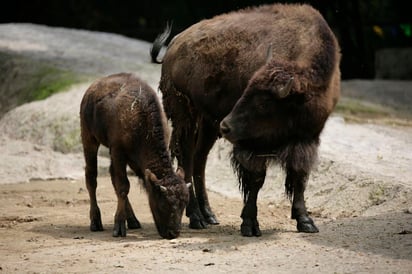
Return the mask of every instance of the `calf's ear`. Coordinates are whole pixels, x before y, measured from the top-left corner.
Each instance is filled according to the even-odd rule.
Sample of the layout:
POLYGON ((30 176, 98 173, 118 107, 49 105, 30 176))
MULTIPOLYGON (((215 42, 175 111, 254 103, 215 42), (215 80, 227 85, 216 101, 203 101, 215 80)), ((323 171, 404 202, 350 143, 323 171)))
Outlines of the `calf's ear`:
POLYGON ((176 171, 176 174, 182 179, 184 179, 185 175, 185 173, 182 167, 179 166, 176 171))
POLYGON ((159 181, 157 177, 154 173, 152 173, 150 169, 146 169, 145 172, 145 180, 148 182, 157 182, 159 181))
MULTIPOLYGON (((176 173, 183 181, 185 178, 185 173, 182 167, 178 167, 176 171, 176 173)), ((191 183, 188 183, 186 184, 187 188, 191 188, 190 187, 192 184, 191 183)))
POLYGON ((156 191, 159 193, 167 193, 167 189, 166 187, 161 185, 160 182, 160 181, 155 174, 150 171, 151 170, 147 169, 145 171, 145 177, 146 187, 151 189, 148 191, 156 191))

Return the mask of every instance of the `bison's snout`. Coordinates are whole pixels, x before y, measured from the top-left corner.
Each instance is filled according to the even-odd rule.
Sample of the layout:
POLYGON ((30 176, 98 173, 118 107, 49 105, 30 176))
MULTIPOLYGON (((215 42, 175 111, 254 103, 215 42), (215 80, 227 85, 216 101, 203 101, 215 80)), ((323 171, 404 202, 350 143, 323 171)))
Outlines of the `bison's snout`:
POLYGON ((220 131, 223 136, 224 136, 228 135, 231 131, 231 129, 225 120, 223 120, 220 124, 220 131))
POLYGON ((224 119, 220 124, 220 132, 222 136, 230 142, 233 143, 235 143, 237 139, 236 140, 236 135, 234 130, 232 126, 230 124, 227 119, 224 119))

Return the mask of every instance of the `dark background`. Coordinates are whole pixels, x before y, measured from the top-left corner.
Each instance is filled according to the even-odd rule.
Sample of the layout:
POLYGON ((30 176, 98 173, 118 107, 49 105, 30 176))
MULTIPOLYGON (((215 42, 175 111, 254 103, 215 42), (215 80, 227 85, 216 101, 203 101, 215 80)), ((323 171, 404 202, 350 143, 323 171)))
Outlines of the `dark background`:
MULTIPOLYGON (((2 2, 0 13, 0 23, 15 22, 28 22, 46 25, 117 33, 152 42, 158 33, 162 31, 167 21, 173 20, 173 35, 178 33, 192 24, 215 15, 244 7, 268 3, 274 3, 272 1, 226 0, 191 1, 187 0, 155 0, 147 1, 139 0, 38 0, 7 0, 2 2)), ((283 3, 308 3, 318 9, 324 16, 339 39, 343 56, 341 66, 343 79, 358 78, 373 78, 375 51, 382 48, 399 48, 412 46, 411 28, 412 22, 411 7, 410 1, 403 0, 314 0, 312 1, 276 1, 283 3)))

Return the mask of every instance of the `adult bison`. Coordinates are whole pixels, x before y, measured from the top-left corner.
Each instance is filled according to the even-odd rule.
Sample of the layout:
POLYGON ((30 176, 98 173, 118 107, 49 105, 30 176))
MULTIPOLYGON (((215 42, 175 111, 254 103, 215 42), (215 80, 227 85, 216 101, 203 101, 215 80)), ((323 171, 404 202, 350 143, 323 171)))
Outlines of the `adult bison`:
POLYGON ((126 236, 126 220, 129 228, 140 228, 140 224, 133 211, 128 199, 128 194, 130 186, 126 170, 127 164, 142 179, 149 198, 149 203, 158 232, 162 237, 170 239, 179 236, 181 224, 182 215, 189 199, 189 191, 183 179, 184 175, 180 168, 176 174, 172 168, 170 154, 167 149, 168 139, 168 132, 165 126, 165 117, 156 93, 144 82, 132 74, 121 73, 101 78, 93 83, 87 90, 82 100, 80 109, 81 135, 86 165, 85 172, 86 184, 90 198, 90 230, 95 231, 103 230, 100 212, 96 199, 97 175, 97 154, 100 144, 107 146, 110 150, 111 163, 110 170, 111 179, 118 199, 117 209, 114 220, 113 236, 126 236))
MULTIPOLYGON (((273 162, 281 164, 286 173, 285 189, 292 202, 292 218, 296 219, 298 232, 319 232, 308 214, 304 199, 304 191, 312 167, 317 155, 320 134, 340 95, 339 47, 336 38, 319 12, 307 5, 291 5, 275 4, 240 10, 202 21, 188 28, 173 39, 164 55, 160 85, 165 111, 173 126, 171 149, 184 169, 187 181, 193 178, 196 195, 191 188, 190 202, 186 210, 192 228, 203 228, 206 222, 213 224, 218 223, 209 205, 205 185, 205 167, 208 153, 218 137, 223 136, 233 144, 232 164, 237 172, 245 203, 241 215, 242 219, 241 232, 244 236, 260 236, 256 202, 258 193, 264 182, 268 164, 273 162)), ((156 59, 165 38, 165 34, 154 42, 151 52, 153 62, 162 63, 156 59)))

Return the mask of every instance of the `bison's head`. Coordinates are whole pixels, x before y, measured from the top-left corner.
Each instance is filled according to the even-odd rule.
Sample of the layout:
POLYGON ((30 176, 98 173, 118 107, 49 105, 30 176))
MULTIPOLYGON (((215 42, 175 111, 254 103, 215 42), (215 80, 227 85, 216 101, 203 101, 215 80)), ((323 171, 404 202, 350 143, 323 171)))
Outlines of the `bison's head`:
POLYGON ((163 238, 172 239, 179 236, 181 228, 181 223, 183 212, 189 200, 189 195, 188 186, 184 181, 184 173, 182 169, 178 168, 177 172, 166 176, 159 180, 154 173, 147 169, 145 172, 145 182, 149 198, 149 203, 157 229, 159 233, 163 238))
POLYGON ((242 146, 248 146, 252 148, 267 147, 269 142, 271 144, 281 141, 289 127, 290 120, 297 102, 295 96, 291 94, 293 83, 293 76, 277 68, 269 68, 265 66, 258 70, 250 81, 245 91, 232 110, 222 121, 220 125, 221 135, 234 144, 242 146))

